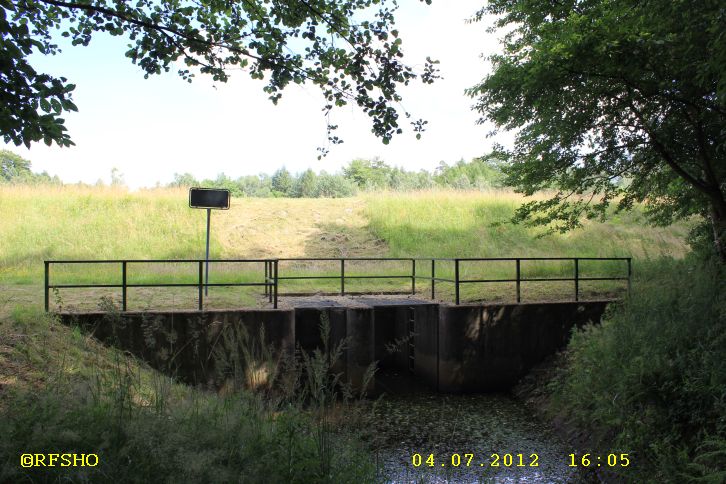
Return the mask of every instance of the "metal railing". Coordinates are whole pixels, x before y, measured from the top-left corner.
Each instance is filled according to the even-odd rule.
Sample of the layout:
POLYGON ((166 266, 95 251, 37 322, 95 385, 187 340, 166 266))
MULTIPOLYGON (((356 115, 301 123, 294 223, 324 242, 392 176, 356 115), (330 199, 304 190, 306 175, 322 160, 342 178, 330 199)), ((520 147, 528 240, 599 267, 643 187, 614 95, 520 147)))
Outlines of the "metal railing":
MULTIPOLYGON (((139 287, 198 287, 198 308, 203 311, 204 293, 205 287, 225 286, 230 287, 264 287, 264 294, 274 308, 278 308, 279 286, 282 281, 309 280, 339 280, 340 290, 334 294, 346 295, 346 281, 357 279, 410 279, 410 294, 416 295, 416 280, 428 280, 431 285, 431 299, 436 299, 436 283, 454 283, 454 301, 458 306, 461 302, 461 285, 484 283, 515 283, 516 295, 516 302, 520 304, 522 297, 522 283, 531 282, 574 282, 574 301, 580 301, 580 283, 584 281, 627 281, 627 289, 630 293, 632 274, 632 259, 628 257, 601 258, 587 257, 465 258, 401 258, 349 257, 347 258, 290 258, 268 259, 231 259, 209 260, 213 263, 264 263, 264 273, 262 282, 231 283, 204 283, 204 260, 55 260, 45 261, 45 310, 49 311, 49 293, 50 289, 71 288, 120 288, 122 293, 122 310, 127 311, 127 289, 139 287), (119 264, 121 269, 121 284, 50 284, 50 268, 52 264, 119 264), (158 263, 198 264, 198 280, 194 283, 127 283, 128 264, 158 263), (461 277, 463 265, 477 262, 514 262, 515 277, 502 279, 465 279, 461 277), (522 277, 522 264, 526 261, 573 261, 573 277, 522 277), (361 261, 378 262, 410 262, 410 272, 405 274, 352 275, 346 272, 346 261, 351 262, 361 261), (340 271, 335 275, 280 275, 280 262, 338 262, 340 271), (624 261, 627 265, 627 271, 624 276, 610 277, 583 277, 580 273, 580 261, 624 261), (437 277, 437 263, 453 263, 453 278, 437 277), (422 261, 430 265, 430 275, 422 275, 417 269, 422 261)), ((382 294, 381 290, 366 294, 382 294)))
POLYGON ((435 260, 432 260, 432 300, 435 295, 434 288, 436 279, 455 283, 455 303, 460 305, 460 292, 461 284, 513 282, 516 284, 516 302, 521 303, 521 283, 526 282, 546 282, 569 281, 574 282, 574 300, 579 301, 580 281, 597 281, 620 280, 627 281, 627 288, 630 293, 632 274, 632 258, 628 257, 603 258, 585 257, 565 258, 561 257, 530 257, 526 258, 468 258, 440 259, 454 262, 454 280, 434 278, 435 260), (460 279, 460 267, 462 262, 481 262, 483 261, 511 261, 515 263, 515 278, 505 279, 460 279), (522 278, 522 261, 573 261, 573 277, 566 277, 522 278), (627 276, 613 277, 584 277, 580 275, 580 261, 625 261, 627 265, 627 276))
POLYGON ((277 278, 278 282, 288 280, 326 280, 337 279, 340 283, 340 289, 339 294, 342 296, 347 294, 345 284, 346 280, 365 279, 410 279, 411 283, 411 294, 415 294, 416 266, 416 259, 408 258, 358 257, 349 257, 345 258, 286 258, 274 259, 279 262, 338 262, 339 266, 339 275, 317 276, 281 276, 278 274, 277 278), (346 261, 351 262, 360 262, 364 261, 373 262, 394 262, 411 261, 411 273, 407 274, 381 275, 351 275, 346 273, 346 261))
POLYGON ((51 289, 72 288, 121 288, 121 307, 122 311, 127 311, 127 288, 154 287, 198 287, 198 309, 203 311, 204 295, 204 287, 248 287, 265 286, 265 293, 274 294, 274 307, 277 308, 277 280, 270 276, 276 274, 277 268, 277 262, 269 259, 237 259, 209 260, 210 263, 265 263, 265 276, 263 282, 233 283, 206 283, 204 279, 204 266, 207 261, 203 259, 190 260, 186 259, 166 260, 156 259, 138 260, 54 260, 44 261, 45 269, 45 285, 44 296, 45 310, 49 311, 49 295, 51 289), (121 271, 121 280, 119 284, 50 284, 50 272, 51 264, 119 264, 121 271), (198 280, 194 283, 128 283, 128 266, 135 264, 198 264, 198 280), (272 268, 268 275, 268 267, 272 268))

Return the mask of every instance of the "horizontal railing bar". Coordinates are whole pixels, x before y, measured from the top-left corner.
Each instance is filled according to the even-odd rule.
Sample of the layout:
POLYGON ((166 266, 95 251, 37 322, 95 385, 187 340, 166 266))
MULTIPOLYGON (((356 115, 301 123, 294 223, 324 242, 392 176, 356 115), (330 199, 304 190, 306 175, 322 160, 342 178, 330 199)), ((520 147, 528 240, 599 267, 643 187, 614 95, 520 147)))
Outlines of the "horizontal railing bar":
POLYGON ((48 285, 48 289, 61 288, 92 288, 96 287, 101 288, 120 288, 124 286, 121 284, 84 284, 80 285, 58 284, 48 285))
MULTIPOLYGON (((593 277, 589 278, 583 277, 578 277, 577 279, 573 278, 522 278, 518 280, 521 282, 533 282, 556 281, 573 281, 577 280, 581 281, 616 280, 627 280, 627 277, 593 277)), ((517 282, 517 279, 483 279, 481 280, 460 280, 459 283, 482 283, 505 282, 517 282)))
MULTIPOLYGON (((342 276, 283 276, 278 278, 278 280, 304 280, 327 279, 333 279, 340 280, 342 276)), ((371 279, 404 278, 409 279, 413 276, 407 275, 401 275, 379 276, 365 276, 361 275, 359 276, 346 274, 342 279, 371 279)))
MULTIPOLYGON (((459 283, 485 283, 506 282, 517 282, 517 279, 482 279, 480 280, 460 280, 459 283)), ((521 279, 518 281, 523 281, 526 279, 521 279)), ((557 279, 553 279, 551 280, 555 280, 557 279)))
MULTIPOLYGON (((458 258, 459 261, 514 261, 518 260, 523 261, 564 261, 585 260, 618 261, 616 260, 628 260, 632 258, 628 257, 606 257, 602 258, 596 257, 508 257, 504 258, 458 258)), ((456 259, 442 259, 445 260, 458 260, 456 259)))
POLYGON ((633 258, 629 257, 497 257, 475 258, 444 258, 422 257, 413 257, 405 260, 422 260, 449 261, 453 262, 457 260, 462 261, 514 261, 519 260, 524 261, 528 260, 533 261, 540 260, 544 261, 551 260, 573 260, 577 259, 582 260, 601 260, 605 261, 630 260, 633 258))
MULTIPOLYGON (((62 284, 48 285, 49 289, 56 288, 118 288, 125 287, 121 284, 82 284, 78 285, 62 284)), ((143 284, 126 284, 126 287, 199 287, 199 283, 145 283, 143 284)), ((270 285, 270 283, 208 283, 201 286, 218 287, 236 287, 261 286, 270 285)))
MULTIPOLYGON (((457 261, 455 260, 472 262, 483 261, 553 261, 586 260, 609 261, 630 260, 633 258, 627 257, 519 257, 461 258, 432 258, 428 257, 394 258, 354 257, 350 258, 288 258, 266 259, 210 259, 209 262, 218 263, 258 263, 274 261, 338 261, 342 260, 351 261, 409 261, 414 260, 457 261)), ((192 263, 206 262, 206 259, 114 259, 110 260, 50 260, 44 261, 52 264, 111 263, 192 263)))
MULTIPOLYGON (((434 281, 441 282, 446 282, 455 283, 456 281, 452 279, 440 278, 433 278, 434 281)), ((431 276, 425 279, 427 279, 432 280, 431 276)))
MULTIPOLYGON (((199 283, 185 283, 187 284, 179 283, 164 284, 144 283, 137 284, 127 284, 126 287, 199 287, 199 283)), ((202 286, 217 287, 247 287, 271 285, 267 283, 262 282, 263 283, 203 283, 202 286)))
POLYGON ((279 275, 278 280, 304 280, 325 279, 334 279, 339 280, 341 276, 280 276, 279 275))
MULTIPOLYGON (((84 263, 88 264, 93 263, 133 263, 193 263, 206 262, 206 259, 119 259, 115 260, 49 260, 44 262, 55 264, 79 264, 84 263)), ((244 263, 246 262, 255 263, 270 262, 278 259, 210 259, 209 263, 244 263)))
MULTIPOLYGON (((438 278, 433 278, 434 281, 445 282, 449 282, 453 283, 456 281, 452 279, 438 278)), ((404 276, 407 278, 415 277, 417 279, 433 280, 430 276, 420 276, 416 275, 418 276, 404 276)))
MULTIPOLYGON (((286 292, 278 294, 281 296, 296 297, 313 296, 340 296, 340 291, 334 292, 286 292)), ((360 292, 352 291, 350 292, 346 291, 345 296, 351 296, 368 295, 372 296, 381 295, 410 295, 411 291, 378 291, 374 293, 368 292, 360 292)))
POLYGON ((348 275, 346 272, 345 279, 387 279, 402 278, 411 279, 412 275, 384 275, 380 276, 372 275, 348 275))
POLYGON ((343 258, 283 258, 275 259, 273 260, 284 261, 338 261, 342 260, 351 261, 411 261, 413 258, 385 258, 363 257, 347 257, 343 258))
POLYGON ((579 277, 580 282, 581 281, 590 281, 609 280, 628 280, 628 277, 579 277))

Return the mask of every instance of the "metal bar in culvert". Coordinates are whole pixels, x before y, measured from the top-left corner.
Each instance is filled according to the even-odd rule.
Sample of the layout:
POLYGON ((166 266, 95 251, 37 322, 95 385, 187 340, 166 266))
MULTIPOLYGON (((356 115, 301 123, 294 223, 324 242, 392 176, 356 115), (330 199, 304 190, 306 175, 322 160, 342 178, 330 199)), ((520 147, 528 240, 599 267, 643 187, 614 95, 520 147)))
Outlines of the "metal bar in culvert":
POLYGON ((267 284, 269 281, 268 282, 269 277, 268 268, 268 263, 264 261, 264 279, 265 283, 264 290, 264 295, 266 296, 268 295, 269 287, 267 284))

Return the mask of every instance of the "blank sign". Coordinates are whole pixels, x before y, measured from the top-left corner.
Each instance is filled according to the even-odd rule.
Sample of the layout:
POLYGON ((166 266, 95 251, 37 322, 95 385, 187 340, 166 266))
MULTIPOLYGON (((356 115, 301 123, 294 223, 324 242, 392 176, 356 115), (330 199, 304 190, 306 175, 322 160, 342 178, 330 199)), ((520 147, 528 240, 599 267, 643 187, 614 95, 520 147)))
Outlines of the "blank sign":
POLYGON ((224 209, 228 209, 230 205, 230 194, 229 190, 223 189, 217 189, 192 187, 190 188, 189 197, 189 204, 191 208, 201 208, 224 209))

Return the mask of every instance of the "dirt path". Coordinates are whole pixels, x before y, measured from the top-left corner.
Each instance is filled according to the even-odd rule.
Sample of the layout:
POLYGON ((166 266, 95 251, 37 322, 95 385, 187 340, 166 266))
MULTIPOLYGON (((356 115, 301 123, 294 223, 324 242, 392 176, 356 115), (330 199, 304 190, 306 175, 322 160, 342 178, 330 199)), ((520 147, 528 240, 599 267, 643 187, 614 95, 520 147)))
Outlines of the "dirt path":
POLYGON ((359 198, 335 199, 325 199, 325 209, 321 211, 321 201, 317 199, 275 199, 273 203, 266 199, 243 198, 234 201, 229 211, 215 213, 216 235, 223 248, 223 256, 228 258, 241 257, 249 258, 264 257, 336 257, 369 256, 385 254, 388 250, 386 244, 372 235, 367 228, 367 220, 364 215, 365 201, 359 198))

